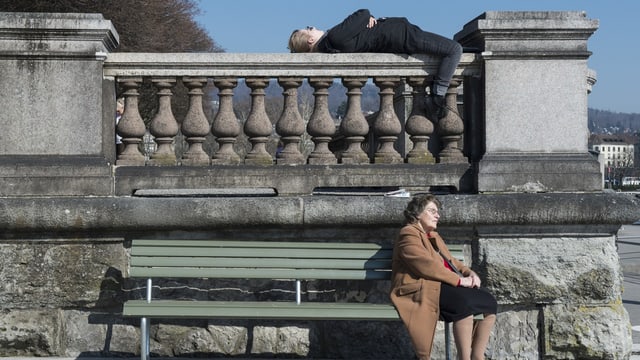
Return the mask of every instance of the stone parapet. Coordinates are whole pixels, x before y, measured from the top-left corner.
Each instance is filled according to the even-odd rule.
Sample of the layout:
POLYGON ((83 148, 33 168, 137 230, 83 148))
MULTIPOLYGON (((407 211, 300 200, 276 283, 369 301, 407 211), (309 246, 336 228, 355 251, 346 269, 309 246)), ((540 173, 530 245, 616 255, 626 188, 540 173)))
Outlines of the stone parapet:
MULTIPOLYGON (((286 54, 278 53, 111 53, 106 59, 104 65, 104 75, 113 77, 146 76, 164 76, 174 77, 178 76, 233 77, 245 78, 256 77, 328 77, 332 78, 351 77, 378 77, 391 76, 395 77, 426 76, 435 72, 439 63, 438 59, 432 56, 418 54, 414 55, 371 53, 345 53, 339 54, 305 53, 286 54)), ((455 76, 474 76, 480 74, 480 65, 477 61, 479 55, 472 53, 466 53, 461 57, 460 66, 456 69, 455 76)))
MULTIPOLYGON (((5 356, 38 355, 44 356, 101 353, 132 355, 139 351, 137 322, 121 318, 120 309, 123 299, 144 297, 142 285, 126 281, 128 240, 138 237, 265 239, 307 241, 329 240, 391 242, 398 231, 407 199, 377 195, 355 196, 275 196, 272 192, 256 191, 253 198, 245 188, 239 198, 228 192, 204 192, 184 191, 184 197, 170 196, 166 191, 148 192, 146 197, 85 197, 0 198, 0 225, 2 229, 0 278, 8 290, 0 296, 6 315, 0 323, 13 330, 3 333, 2 340, 9 344, 23 338, 25 348, 6 347, 1 354, 5 356)), ((439 231, 448 242, 468 244, 472 267, 479 273, 486 288, 497 296, 500 306, 498 322, 487 354, 492 358, 523 356, 527 358, 566 358, 567 354, 597 354, 622 358, 629 348, 628 316, 620 304, 621 274, 615 247, 615 234, 620 224, 640 218, 640 198, 623 194, 553 194, 441 195, 442 213, 439 231), (597 340, 584 328, 597 330, 597 340), (561 318, 551 315, 556 311, 564 312, 561 318)), ((161 321, 154 324, 152 351, 159 355, 207 353, 229 356, 246 356, 264 351, 315 358, 339 358, 360 355, 372 359, 388 350, 411 357, 411 345, 400 323, 326 323, 232 322, 204 320, 191 322, 161 321), (355 330, 369 341, 354 346, 352 339, 355 330), (199 338, 197 345, 188 339, 199 338)), ((156 290, 173 296, 201 298, 233 296, 287 296, 287 284, 255 284, 245 290, 227 282, 198 281, 186 283, 170 280, 156 282, 156 290)), ((388 288, 383 284, 355 289, 337 284, 323 282, 306 285, 305 290, 312 297, 335 296, 351 300, 386 301, 388 288)), ((441 358, 442 334, 438 329, 434 358, 441 358)))
MULTIPOLYGON (((200 231, 208 229, 261 228, 277 225, 298 228, 335 226, 354 227, 375 225, 396 226, 402 223, 402 213, 408 199, 380 195, 344 196, 314 195, 310 196, 234 196, 230 192, 217 195, 205 193, 201 196, 188 194, 182 197, 157 196, 147 197, 132 196, 120 197, 87 197, 79 199, 71 197, 0 198, 0 228, 5 229, 3 237, 18 236, 25 233, 42 233, 57 232, 70 234, 81 233, 124 234, 131 232, 152 232, 181 230, 188 231, 200 231)), ((599 194, 509 194, 487 195, 440 195, 443 205, 441 225, 449 227, 474 227, 480 230, 489 227, 500 233, 537 234, 614 233, 621 224, 628 224, 640 218, 640 199, 630 195, 605 193, 599 194)))
POLYGON ((119 43, 119 36, 111 21, 105 19, 101 14, 61 13, 28 13, 13 12, 0 15, 0 53, 4 59, 8 57, 29 60, 34 60, 40 58, 44 60, 82 58, 92 60, 105 60, 107 53, 116 49, 119 43))
POLYGON ((485 90, 484 125, 486 135, 485 154, 478 167, 478 192, 521 192, 532 183, 537 184, 538 191, 601 191, 601 176, 597 169, 597 159, 588 157, 587 96, 595 80, 594 75, 587 67, 588 52, 587 41, 598 27, 598 20, 588 19, 583 12, 487 12, 468 24, 454 37, 465 46, 473 46, 481 49, 484 66, 483 74, 485 90), (559 173, 577 159, 584 165, 582 171, 566 173, 560 176, 548 176, 549 173, 559 173), (514 167, 511 158, 517 158, 518 167, 514 167), (543 168, 539 167, 541 161, 549 162, 543 168), (548 172, 550 166, 557 170, 548 172))
POLYGON ((13 185, 2 188, 7 195, 33 194, 72 195, 94 194, 107 195, 111 193, 109 182, 109 164, 114 148, 113 124, 103 122, 105 103, 114 98, 114 91, 104 94, 102 64, 108 53, 118 46, 118 35, 110 21, 106 20, 99 14, 1 13, 0 18, 0 73, 2 92, 0 99, 0 126, 3 130, 0 136, 0 182, 13 185), (68 174, 75 174, 75 179, 69 181, 68 174), (73 171, 66 165, 74 164, 73 171))

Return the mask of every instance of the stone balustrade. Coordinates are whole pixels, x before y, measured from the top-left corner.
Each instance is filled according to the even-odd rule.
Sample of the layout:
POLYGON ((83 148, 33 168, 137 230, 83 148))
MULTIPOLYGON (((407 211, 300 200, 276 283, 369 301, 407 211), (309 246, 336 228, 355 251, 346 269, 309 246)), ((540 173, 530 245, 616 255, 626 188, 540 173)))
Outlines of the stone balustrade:
MULTIPOLYGON (((349 165, 366 166, 370 164, 459 164, 459 174, 446 183, 433 183, 424 185, 449 185, 457 190, 470 161, 463 151, 463 139, 478 136, 472 132, 465 133, 462 113, 474 114, 472 109, 465 110, 464 102, 458 103, 459 88, 467 77, 480 77, 479 55, 469 53, 463 55, 447 96, 448 107, 462 111, 452 111, 440 121, 429 119, 424 100, 439 60, 428 56, 413 56, 385 54, 162 54, 114 53, 108 56, 104 64, 104 75, 120 87, 125 98, 125 113, 116 127, 125 147, 114 163, 119 166, 184 166, 251 165, 263 166, 282 165, 349 165), (156 91, 158 108, 147 129, 139 111, 140 89, 144 81, 150 82, 156 91), (265 109, 265 88, 275 82, 282 88, 283 104, 281 113, 277 119, 270 119, 265 109), (328 89, 336 83, 342 84, 346 90, 344 96, 347 107, 344 117, 339 121, 329 112, 328 89), (179 80, 188 90, 189 106, 184 119, 176 119, 171 110, 172 90, 179 80), (371 81, 379 90, 380 107, 377 112, 368 118, 363 114, 361 100, 363 86, 371 81), (234 111, 233 95, 241 81, 250 89, 250 110, 246 119, 238 119, 234 111), (298 91, 305 81, 313 90, 313 111, 304 119, 299 110, 298 91), (204 92, 217 89, 218 111, 209 120, 204 114, 202 100, 204 92), (153 137, 156 144, 154 153, 144 154, 140 145, 148 131, 153 137), (178 153, 172 148, 180 132, 188 145, 186 151, 178 153), (204 152, 203 143, 208 135, 212 135, 217 145, 211 153, 204 152), (239 154, 233 146, 242 138, 247 138, 250 150, 239 154), (311 142, 309 151, 301 152, 301 141, 311 142), (281 143, 280 152, 266 144, 281 143), (341 146, 332 146, 338 138, 341 146)), ((385 185, 412 186, 394 178, 385 185)), ((315 186, 330 186, 329 182, 318 181, 315 186)), ((273 184, 281 191, 292 191, 273 184)), ((371 185, 360 183, 353 186, 371 185)))
MULTIPOLYGON (((104 62, 104 75, 120 88, 125 99, 125 111, 116 128, 125 146, 115 161, 116 166, 163 166, 162 172, 169 172, 168 167, 185 166, 207 168, 223 165, 274 166, 286 165, 331 167, 348 178, 354 178, 359 167, 377 164, 397 166, 377 169, 383 181, 377 184, 358 182, 337 183, 316 172, 312 186, 303 188, 286 187, 277 182, 253 184, 275 188, 281 193, 307 193, 318 187, 345 186, 395 186, 427 189, 431 186, 447 186, 456 190, 471 191, 468 179, 469 159, 463 150, 463 139, 478 136, 477 132, 465 131, 463 115, 475 113, 460 100, 459 89, 466 79, 480 77, 480 59, 478 54, 464 53, 447 96, 448 107, 457 109, 438 121, 429 118, 424 100, 434 72, 438 65, 438 59, 428 56, 412 56, 389 54, 176 54, 111 53, 104 62), (431 165, 431 173, 451 173, 451 163, 456 170, 443 180, 412 182, 383 174, 401 169, 405 163, 408 172, 420 171, 416 165, 431 165), (152 83, 159 107, 147 127, 140 114, 140 88, 145 81, 152 83), (329 112, 328 89, 336 83, 342 84, 346 90, 344 96, 347 106, 344 118, 339 121, 329 112), (277 119, 270 119, 265 108, 265 88, 274 82, 282 88, 283 104, 281 113, 277 119), (371 81, 379 90, 380 107, 377 112, 368 118, 363 114, 361 100, 363 86, 371 81), (179 81, 188 89, 188 109, 183 119, 176 119, 171 108, 172 91, 179 81), (250 89, 250 110, 246 119, 238 119, 234 110, 234 94, 240 82, 250 89), (313 111, 304 119, 299 110, 298 90, 306 82, 313 90, 313 111), (218 111, 208 119, 203 109, 203 93, 217 89, 218 111), (140 144, 148 131, 156 143, 154 152, 145 155, 140 144), (180 153, 172 147, 180 133, 188 144, 186 150, 180 153), (204 152, 203 143, 210 134, 218 145, 210 153, 204 152), (245 137, 249 145, 248 151, 239 154, 233 145, 245 137), (309 151, 301 152, 301 142, 306 140, 312 143, 309 151), (280 141, 281 151, 266 146, 280 141), (341 146, 332 146, 338 138, 341 146)), ((467 97, 475 96, 473 91, 468 91, 467 97)), ((122 189, 125 193, 137 185, 122 189)))
MULTIPOLYGON (((438 66, 438 60, 425 56, 419 57, 388 54, 197 54, 154 54, 112 53, 104 63, 104 75, 115 78, 124 91, 126 110, 117 129, 126 146, 115 165, 235 165, 239 164, 260 165, 276 165, 304 165, 360 164, 435 163, 436 157, 429 151, 428 142, 435 132, 442 135, 443 151, 435 155, 444 163, 468 163, 458 144, 464 135, 462 116, 454 110, 434 127, 434 119, 428 119, 424 107, 425 88, 430 83, 429 74, 438 66), (148 127, 158 145, 147 163, 138 146, 144 134, 144 124, 138 110, 139 87, 146 78, 157 90, 159 109, 148 127), (346 88, 347 113, 336 130, 336 121, 328 111, 328 88, 339 80, 346 88), (273 78, 283 90, 284 104, 281 116, 277 119, 269 119, 265 110, 265 89, 273 78), (369 124, 361 109, 362 87, 370 80, 380 89, 380 108, 369 124), (189 90, 189 109, 185 118, 178 122, 172 114, 170 104, 173 88, 178 78, 189 90), (247 119, 237 120, 233 107, 233 93, 239 81, 243 81, 251 90, 251 108, 247 119), (298 90, 305 80, 314 88, 313 113, 304 120, 298 109, 298 90), (210 88, 209 80, 218 91, 219 110, 213 119, 206 119, 202 106, 202 93, 210 88), (179 159, 172 154, 171 145, 179 131, 185 136, 189 148, 179 159), (276 154, 266 152, 265 143, 272 134, 272 122, 277 136, 283 144, 283 150, 276 154), (241 134, 247 136, 252 148, 243 158, 232 149, 241 134), (219 147, 213 154, 205 154, 201 144, 210 131, 219 147), (329 150, 329 143, 339 133, 348 146, 338 153, 329 150), (301 154, 299 145, 304 135, 308 136, 314 144, 311 154, 301 154), (371 132, 377 147, 371 157, 366 153, 363 144, 371 132), (393 146, 406 134, 414 146, 407 152, 393 146), (393 101, 397 98, 402 110, 400 118, 396 113, 393 101), (410 107, 409 113, 403 107, 410 107)), ((458 87, 466 76, 480 77, 479 58, 474 54, 464 54, 447 99, 450 107, 457 109, 458 87)))

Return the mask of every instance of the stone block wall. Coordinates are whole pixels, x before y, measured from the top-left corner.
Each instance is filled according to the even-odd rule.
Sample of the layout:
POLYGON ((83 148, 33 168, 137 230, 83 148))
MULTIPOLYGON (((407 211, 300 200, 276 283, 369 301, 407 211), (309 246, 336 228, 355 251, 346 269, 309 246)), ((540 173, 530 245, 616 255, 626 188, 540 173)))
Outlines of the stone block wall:
POLYGON ((495 359, 510 358, 515 353, 523 359, 543 358, 548 359, 585 359, 620 358, 631 351, 629 318, 621 302, 622 278, 615 242, 615 236, 587 236, 539 234, 535 236, 507 235, 479 237, 478 250, 474 255, 486 276, 485 285, 497 297, 502 310, 498 316, 496 330, 490 344, 491 358, 495 359))
MULTIPOLYGON (((401 212, 408 199, 367 196, 310 196, 290 198, 138 198, 70 199, 55 201, 48 199, 13 199, 11 214, 0 214, 0 226, 6 229, 19 218, 26 227, 5 232, 0 242, 0 277, 5 289, 0 293, 2 308, 0 319, 0 356, 134 356, 139 353, 139 325, 137 319, 122 319, 121 306, 124 299, 144 297, 143 284, 127 279, 128 241, 134 237, 208 237, 245 239, 276 238, 283 240, 392 241, 401 221, 401 212), (191 221, 176 222, 175 209, 199 209, 191 214, 191 221), (68 208, 68 220, 79 226, 73 231, 60 214, 59 207, 68 208), (291 220, 287 226, 272 224, 275 213, 291 220), (124 231, 118 225, 125 220, 134 226, 124 231), (244 216, 227 216, 241 209, 244 216)), ((629 318, 621 303, 621 272, 615 246, 616 225, 640 216, 639 198, 613 194, 516 194, 508 195, 440 195, 443 206, 441 232, 448 242, 464 242, 471 251, 472 266, 481 276, 485 285, 499 300, 498 319, 487 354, 488 359, 578 359, 599 358, 624 359, 632 351, 629 318), (608 214, 607 220, 594 225, 592 219, 604 213, 608 214)), ((352 359, 412 359, 413 350, 401 322, 293 321, 227 321, 203 319, 190 321, 170 320, 152 321, 151 352, 164 356, 259 356, 352 359)), ((156 295, 205 299, 239 298, 291 298, 294 284, 264 282, 241 285, 227 281, 199 281, 184 283, 170 279, 157 282, 156 295)), ((387 302, 388 283, 359 285, 320 281, 303 287, 311 299, 331 298, 379 302, 387 302)), ((437 332, 433 359, 444 357, 442 323, 437 332)))

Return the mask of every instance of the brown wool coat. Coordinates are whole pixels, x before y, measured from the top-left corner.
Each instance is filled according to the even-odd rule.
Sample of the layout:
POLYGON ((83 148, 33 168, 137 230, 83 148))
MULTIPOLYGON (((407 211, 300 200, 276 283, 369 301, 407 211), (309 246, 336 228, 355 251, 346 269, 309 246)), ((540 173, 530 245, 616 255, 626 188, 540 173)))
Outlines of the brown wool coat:
POLYGON ((452 257, 446 245, 437 232, 430 232, 431 239, 417 224, 409 224, 402 228, 394 244, 392 267, 392 281, 390 297, 409 333, 417 355, 419 359, 429 359, 432 347, 433 339, 439 315, 439 308, 440 286, 443 282, 457 287, 459 276, 444 266, 443 260, 437 249, 446 257, 461 271, 463 275, 468 276, 471 270, 460 261, 452 257))

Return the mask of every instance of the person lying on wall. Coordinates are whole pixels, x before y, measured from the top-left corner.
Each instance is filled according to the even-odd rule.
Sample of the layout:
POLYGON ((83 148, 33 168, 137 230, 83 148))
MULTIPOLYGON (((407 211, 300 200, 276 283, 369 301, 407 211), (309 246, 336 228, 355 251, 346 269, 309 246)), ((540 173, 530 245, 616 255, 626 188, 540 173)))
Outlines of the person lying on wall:
POLYGON ((312 26, 294 30, 289 38, 288 49, 294 53, 318 52, 325 53, 361 53, 366 52, 385 53, 427 54, 439 57, 441 60, 426 102, 427 110, 432 114, 436 121, 446 116, 449 110, 445 101, 445 96, 451 80, 460 60, 463 50, 462 46, 457 42, 437 34, 425 31, 418 26, 411 23, 403 17, 374 18, 368 9, 360 9, 350 15, 340 23, 326 31, 318 29, 312 26))

